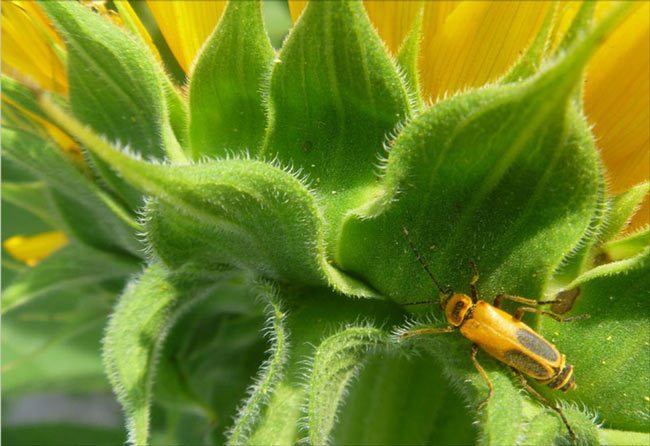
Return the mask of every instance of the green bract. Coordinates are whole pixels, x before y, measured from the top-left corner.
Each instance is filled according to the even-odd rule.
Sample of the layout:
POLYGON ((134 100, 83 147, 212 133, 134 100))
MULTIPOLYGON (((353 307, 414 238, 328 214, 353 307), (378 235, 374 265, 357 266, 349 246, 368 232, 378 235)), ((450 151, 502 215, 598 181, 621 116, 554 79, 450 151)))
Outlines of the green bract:
MULTIPOLYGON (((103 366, 124 411, 129 441, 134 444, 433 444, 478 442, 485 445, 570 443, 568 432, 557 415, 523 393, 506 366, 479 352, 478 358, 494 384, 494 396, 484 411, 474 411, 488 390, 469 358, 470 343, 458 333, 400 339, 393 334, 407 326, 445 326, 438 305, 402 306, 437 298, 438 293, 407 244, 401 227, 406 227, 436 278, 456 291, 468 293, 472 258, 480 270, 479 295, 489 302, 500 291, 536 299, 580 292, 568 314, 590 313, 592 319, 566 324, 531 316, 527 322, 564 352, 575 368, 578 390, 565 394, 538 388, 546 397, 560 403, 583 444, 647 443, 650 406, 648 231, 616 238, 648 189, 647 183, 618 196, 608 196, 596 147, 580 103, 581 71, 600 41, 627 10, 622 6, 590 31, 592 7, 584 6, 555 54, 547 54, 551 15, 521 60, 501 81, 425 106, 417 85, 419 17, 395 61, 388 55, 359 1, 311 2, 276 55, 267 38, 259 2, 231 1, 193 66, 187 98, 179 93, 142 42, 75 2, 43 2, 44 9, 67 42, 70 104, 3 78, 3 91, 24 109, 55 121, 82 144, 89 168, 75 164, 21 120, 3 116, 2 140, 6 159, 32 173, 30 182, 4 184, 3 196, 70 236, 70 245, 16 278, 5 291, 3 351, 17 367, 28 358, 15 343, 23 334, 20 316, 31 309, 48 310, 62 295, 78 308, 75 321, 51 328, 52 336, 77 347, 103 327, 103 366)), ((103 387, 97 372, 98 350, 84 380, 72 369, 54 376, 45 367, 30 378, 63 388, 103 387)), ((3 391, 19 392, 26 384, 8 370, 3 391)), ((56 343, 58 362, 73 355, 56 343)))

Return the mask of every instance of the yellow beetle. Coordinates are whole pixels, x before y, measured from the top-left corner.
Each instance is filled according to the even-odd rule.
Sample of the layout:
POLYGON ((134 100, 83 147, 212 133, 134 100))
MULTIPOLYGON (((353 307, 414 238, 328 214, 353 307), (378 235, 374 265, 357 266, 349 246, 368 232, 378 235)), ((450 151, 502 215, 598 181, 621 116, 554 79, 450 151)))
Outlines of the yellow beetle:
MULTIPOLYGON (((443 289, 435 278, 412 241, 407 229, 403 225, 403 230, 409 244, 418 260, 437 287, 441 296, 440 304, 445 313, 449 326, 444 328, 427 328, 400 333, 402 338, 425 334, 446 333, 459 329, 462 335, 472 341, 471 358, 477 370, 488 385, 488 397, 477 406, 479 411, 489 402, 493 389, 490 379, 476 358, 479 348, 498 360, 510 366, 527 391, 559 414, 575 442, 576 435, 561 409, 544 398, 527 383, 522 373, 553 389, 558 389, 565 392, 576 388, 573 371, 573 366, 567 363, 564 355, 559 352, 555 346, 538 334, 521 320, 525 312, 533 312, 547 315, 561 322, 565 322, 589 318, 588 314, 566 318, 562 318, 552 313, 534 308, 530 306, 557 303, 557 301, 538 301, 508 294, 500 294, 495 297, 494 305, 479 299, 476 284, 479 277, 475 263, 471 261, 474 272, 470 285, 472 296, 443 289), (504 311, 499 308, 503 299, 509 300, 527 305, 518 309, 513 315, 504 311)), ((431 301, 407 303, 406 305, 414 305, 433 302, 431 301)))

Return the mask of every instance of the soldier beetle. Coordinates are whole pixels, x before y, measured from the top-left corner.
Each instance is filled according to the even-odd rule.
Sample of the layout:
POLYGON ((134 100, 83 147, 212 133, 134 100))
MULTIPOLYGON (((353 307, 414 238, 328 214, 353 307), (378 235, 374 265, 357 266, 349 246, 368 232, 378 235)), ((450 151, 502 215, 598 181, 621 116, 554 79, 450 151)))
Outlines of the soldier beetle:
MULTIPOLYGON (((475 262, 470 259, 474 274, 470 282, 471 296, 443 289, 438 282, 415 246, 406 227, 402 226, 406 238, 417 259, 436 286, 440 294, 440 306, 444 312, 449 325, 443 328, 425 328, 401 333, 400 338, 427 334, 448 333, 459 330, 462 335, 471 341, 471 358, 475 367, 488 386, 488 396, 478 405, 477 410, 481 410, 489 401, 493 392, 492 384, 485 371, 476 358, 479 348, 499 361, 510 366, 522 385, 528 392, 550 408, 557 412, 566 426, 572 439, 576 442, 576 435, 560 407, 551 403, 527 383, 524 374, 555 390, 558 389, 565 392, 576 388, 572 365, 566 362, 565 356, 559 352, 557 348, 520 320, 525 312, 532 312, 548 316, 560 322, 566 322, 589 318, 589 314, 563 318, 553 313, 535 308, 531 306, 557 303, 556 300, 540 301, 507 294, 498 294, 492 304, 478 298, 476 284, 479 278, 475 262), (514 315, 500 309, 503 298, 526 305, 517 309, 514 315)), ((411 305, 430 303, 434 301, 425 301, 404 304, 411 305)))

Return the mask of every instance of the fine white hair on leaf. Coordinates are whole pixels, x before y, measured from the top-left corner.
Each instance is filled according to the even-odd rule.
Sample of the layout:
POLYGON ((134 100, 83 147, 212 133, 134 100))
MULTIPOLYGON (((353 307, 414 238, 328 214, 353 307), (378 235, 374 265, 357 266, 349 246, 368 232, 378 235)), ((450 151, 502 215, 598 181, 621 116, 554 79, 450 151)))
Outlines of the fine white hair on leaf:
POLYGON ((272 117, 270 93, 271 93, 271 87, 272 77, 275 67, 279 63, 279 59, 276 57, 266 68, 261 74, 258 85, 258 92, 260 96, 262 109, 266 120, 266 125, 265 134, 267 133, 272 117))
POLYGON ((269 357, 261 366, 257 377, 247 391, 248 396, 238 408, 231 427, 226 433, 228 444, 237 445, 246 443, 259 419, 259 415, 262 408, 270 399, 276 384, 283 378, 284 366, 288 357, 289 339, 284 324, 287 314, 281 307, 277 292, 272 284, 266 281, 256 281, 251 284, 257 294, 257 298, 266 302, 267 319, 263 331, 264 336, 270 340, 270 346, 268 350, 269 357))
POLYGON ((148 211, 152 205, 154 200, 150 196, 145 196, 142 207, 136 210, 136 222, 143 229, 135 233, 137 239, 142 245, 141 251, 142 251, 144 257, 148 263, 152 263, 155 259, 155 254, 153 248, 149 242, 147 227, 151 219, 151 217, 148 211))
MULTIPOLYGON (((418 114, 418 97, 417 86, 413 86, 409 80, 406 71, 397 61, 393 60, 394 65, 396 69, 397 74, 405 88, 407 100, 409 105, 408 113, 414 116, 418 114)), ((393 59, 391 56, 391 60, 393 59)))
POLYGON ((338 409, 348 392, 348 385, 358 374, 363 364, 367 353, 384 344, 386 340, 384 332, 368 321, 357 319, 356 323, 349 323, 333 331, 331 335, 324 338, 317 346, 313 348, 313 352, 303 364, 300 374, 303 378, 303 387, 307 396, 302 407, 303 415, 300 419, 300 431, 304 434, 302 441, 321 444, 329 442, 329 429, 336 422, 338 409), (347 356, 348 362, 342 359, 347 356))

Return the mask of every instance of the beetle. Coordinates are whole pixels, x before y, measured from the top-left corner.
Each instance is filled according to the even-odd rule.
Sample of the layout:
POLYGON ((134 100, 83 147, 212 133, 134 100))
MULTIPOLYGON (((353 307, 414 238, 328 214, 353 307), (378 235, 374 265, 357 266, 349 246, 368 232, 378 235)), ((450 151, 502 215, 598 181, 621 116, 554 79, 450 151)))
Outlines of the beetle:
MULTIPOLYGON (((557 303, 556 300, 540 301, 503 293, 496 295, 493 305, 479 298, 476 286, 479 276, 475 262, 470 259, 474 274, 470 282, 471 296, 442 288, 421 256, 414 244, 406 227, 402 225, 403 231, 409 244, 417 259, 436 286, 440 294, 440 306, 444 312, 449 325, 443 328, 425 328, 401 333, 400 338, 426 334, 447 333, 459 330, 462 335, 471 341, 471 358, 475 367, 488 386, 488 396, 478 405, 477 410, 481 410, 489 401, 493 392, 493 386, 485 371, 476 358, 479 348, 499 361, 510 366, 522 385, 528 392, 550 408, 557 412, 566 426, 572 439, 576 442, 576 435, 560 407, 551 403, 529 385, 522 373, 553 389, 566 392, 577 388, 572 366, 555 346, 538 334, 521 320, 525 312, 537 313, 551 317, 560 322, 566 322, 590 318, 587 314, 563 318, 553 313, 535 308, 531 306, 557 303), (504 299, 527 305, 517 309, 513 315, 499 308, 504 299)), ((432 301, 406 303, 405 305, 413 305, 431 303, 432 301)))

